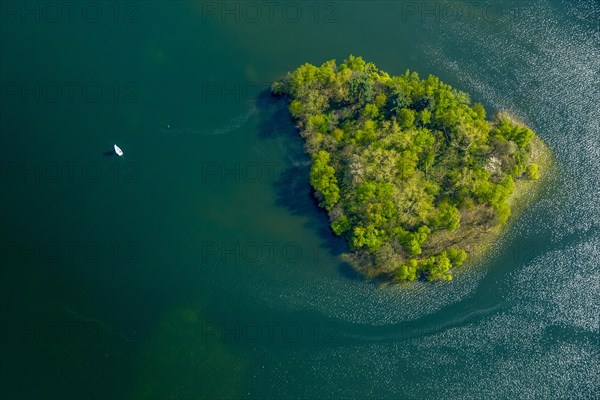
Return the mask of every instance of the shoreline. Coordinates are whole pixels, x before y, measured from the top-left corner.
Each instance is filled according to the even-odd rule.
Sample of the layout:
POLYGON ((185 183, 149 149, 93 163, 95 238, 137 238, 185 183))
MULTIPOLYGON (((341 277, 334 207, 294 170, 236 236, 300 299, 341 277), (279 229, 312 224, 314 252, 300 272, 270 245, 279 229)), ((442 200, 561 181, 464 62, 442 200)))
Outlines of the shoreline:
MULTIPOLYGON (((531 146, 531 157, 529 162, 538 164, 541 177, 537 180, 529 180, 525 176, 515 181, 515 186, 513 192, 507 200, 511 210, 511 214, 506 224, 496 226, 487 231, 485 240, 468 254, 468 257, 460 269, 470 268, 482 261, 486 256, 490 254, 490 247, 500 239, 516 221, 516 219, 526 211, 539 197, 543 189, 557 173, 556 164, 550 148, 540 137, 537 132, 530 142, 531 146)), ((515 118, 505 111, 498 112, 498 114, 510 119, 514 123, 525 126, 521 121, 515 118)))

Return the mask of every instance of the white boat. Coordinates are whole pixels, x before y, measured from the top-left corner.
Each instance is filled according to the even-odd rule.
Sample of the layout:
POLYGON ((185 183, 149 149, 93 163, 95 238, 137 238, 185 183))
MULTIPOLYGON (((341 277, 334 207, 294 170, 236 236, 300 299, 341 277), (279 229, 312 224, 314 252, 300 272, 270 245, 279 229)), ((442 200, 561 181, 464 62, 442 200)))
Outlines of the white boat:
POLYGON ((119 156, 123 156, 123 152, 115 143, 114 145, 114 149, 117 155, 119 156))

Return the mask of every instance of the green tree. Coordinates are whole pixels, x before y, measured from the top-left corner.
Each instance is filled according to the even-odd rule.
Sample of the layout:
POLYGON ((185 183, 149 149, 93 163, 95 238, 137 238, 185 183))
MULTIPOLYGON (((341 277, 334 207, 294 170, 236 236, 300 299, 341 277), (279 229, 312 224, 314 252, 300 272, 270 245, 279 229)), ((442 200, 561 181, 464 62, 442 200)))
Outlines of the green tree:
POLYGON ((463 250, 461 249, 451 248, 447 250, 447 255, 450 261, 453 266, 461 266, 467 257, 467 253, 463 250))
POLYGON ((379 110, 376 104, 366 104, 363 113, 365 117, 371 119, 377 117, 379 114, 379 110))
POLYGON ((343 234, 351 229, 351 224, 349 218, 346 216, 342 216, 342 217, 332 222, 331 226, 334 232, 339 236, 343 234))
POLYGON ((532 180, 538 180, 539 178, 539 168, 537 164, 536 163, 532 163, 527 166, 527 177, 532 180))
POLYGON ((310 174, 310 182, 313 187, 323 195, 324 199, 324 205, 327 210, 331 210, 333 208, 340 198, 340 193, 335 175, 335 169, 329 165, 330 156, 328 152, 324 150, 321 150, 313 156, 313 162, 310 174))
POLYGON ((371 225, 367 226, 368 227, 356 226, 353 232, 352 243, 354 247, 359 248, 366 247, 369 251, 374 252, 382 246, 383 242, 381 236, 381 232, 371 225))
POLYGON ((404 108, 403 108, 399 110, 397 119, 400 126, 402 128, 406 129, 413 128, 415 123, 416 115, 415 111, 410 109, 404 108))
POLYGON ((406 264, 401 265, 399 269, 397 270, 396 275, 396 279, 403 281, 413 281, 417 279, 417 274, 418 262, 413 259, 406 264))
POLYGON ((454 231, 458 229, 460 225, 460 213, 456 206, 453 205, 446 201, 442 201, 438 206, 437 209, 439 212, 439 216, 436 225, 442 228, 448 229, 450 231, 454 231))
POLYGON ((359 102, 360 104, 364 105, 372 101, 374 97, 373 83, 368 76, 364 75, 359 75, 350 79, 349 84, 349 94, 352 99, 359 102))

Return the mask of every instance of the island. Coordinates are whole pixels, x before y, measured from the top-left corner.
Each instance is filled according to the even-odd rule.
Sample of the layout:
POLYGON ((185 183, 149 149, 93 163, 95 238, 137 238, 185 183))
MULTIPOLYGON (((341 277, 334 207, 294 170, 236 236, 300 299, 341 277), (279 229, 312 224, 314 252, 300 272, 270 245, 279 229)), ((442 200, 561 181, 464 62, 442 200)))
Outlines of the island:
POLYGON ((360 57, 350 56, 339 66, 334 59, 319 66, 304 64, 270 87, 273 95, 288 99, 290 112, 312 160, 309 180, 320 206, 327 211, 332 231, 346 239, 351 252, 345 256, 352 266, 366 277, 394 281, 450 281, 454 268, 461 266, 467 258, 480 253, 498 236, 511 214, 511 207, 541 176, 536 156, 545 151, 545 145, 533 131, 506 112, 498 112, 491 120, 486 119, 486 111, 480 103, 472 104, 469 94, 455 89, 431 74, 424 80, 414 71, 393 77, 360 57))

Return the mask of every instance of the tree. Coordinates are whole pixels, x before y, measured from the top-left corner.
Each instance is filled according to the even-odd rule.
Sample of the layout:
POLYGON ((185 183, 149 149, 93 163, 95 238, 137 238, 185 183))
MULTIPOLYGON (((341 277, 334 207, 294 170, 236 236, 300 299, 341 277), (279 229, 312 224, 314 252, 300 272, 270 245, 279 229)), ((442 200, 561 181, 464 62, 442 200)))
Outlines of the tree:
POLYGON ((531 140, 534 136, 534 134, 529 128, 515 124, 506 117, 502 115, 499 115, 500 121, 495 130, 496 135, 503 137, 508 140, 515 142, 519 147, 524 148, 531 140))
POLYGON ((355 226, 353 233, 352 242, 353 246, 357 248, 366 247, 369 251, 373 252, 380 248, 383 243, 381 236, 381 232, 371 225, 366 227, 360 226, 355 226))
POLYGON ((452 280, 452 277, 449 271, 452 266, 450 260, 447 256, 446 252, 444 250, 439 256, 435 257, 430 269, 429 268, 429 273, 428 280, 432 281, 435 280, 452 280))
POLYGON ((424 126, 425 125, 429 124, 431 120, 431 115, 432 117, 431 111, 428 109, 423 109, 423 110, 419 112, 418 117, 420 124, 424 126))
POLYGON ((527 166, 527 177, 531 180, 538 180, 539 178, 539 168, 537 164, 536 163, 532 163, 527 166))
POLYGON ((354 71, 364 72, 366 64, 362 57, 355 57, 351 54, 344 62, 345 65, 350 69, 354 71))
POLYGON ((402 281, 413 281, 417 279, 417 274, 418 262, 413 259, 406 264, 401 265, 399 269, 397 270, 396 275, 396 279, 402 281))
POLYGON ((301 101, 297 100, 294 100, 290 103, 289 110, 293 118, 300 118, 304 113, 303 107, 301 101))
POLYGON ((343 130, 339 128, 335 128, 332 133, 333 137, 339 142, 343 139, 344 135, 344 131, 343 130))
POLYGON ((467 253, 463 250, 461 249, 451 248, 447 250, 447 255, 449 259, 453 266, 461 266, 467 257, 467 253))
POLYGON ((438 212, 438 218, 436 222, 436 226, 447 229, 450 231, 454 231, 458 229, 460 225, 460 215, 459 211, 456 206, 452 205, 448 201, 444 201, 439 204, 437 208, 438 212))
POLYGON ((386 94, 380 93, 376 95, 375 100, 375 105, 379 108, 381 108, 385 106, 387 102, 387 96, 385 95, 386 94))
POLYGON ((317 154, 313 156, 313 164, 310 173, 310 182, 313 187, 323 195, 324 199, 324 205, 327 210, 331 210, 339 200, 340 194, 335 175, 335 169, 329 165, 330 156, 328 152, 324 150, 320 150, 317 154))
POLYGON ((371 119, 377 117, 379 114, 379 110, 376 104, 366 104, 364 109, 363 111, 363 115, 367 118, 371 119))
POLYGON ((367 75, 362 74, 354 77, 350 79, 349 84, 349 94, 351 99, 357 101, 363 105, 368 103, 372 101, 374 96, 373 88, 373 84, 367 75))
POLYGON ((415 111, 410 109, 404 108, 403 108, 399 110, 397 119, 399 124, 401 128, 408 129, 414 127, 415 119, 416 119, 416 115, 415 111))
POLYGON ((486 116, 486 112, 485 109, 482 104, 478 103, 477 103, 472 106, 473 112, 474 110, 477 115, 477 117, 483 120, 485 120, 486 116))
POLYGON ((346 216, 342 216, 342 217, 332 222, 331 226, 333 231, 339 236, 340 236, 351 229, 351 224, 349 218, 346 216))

